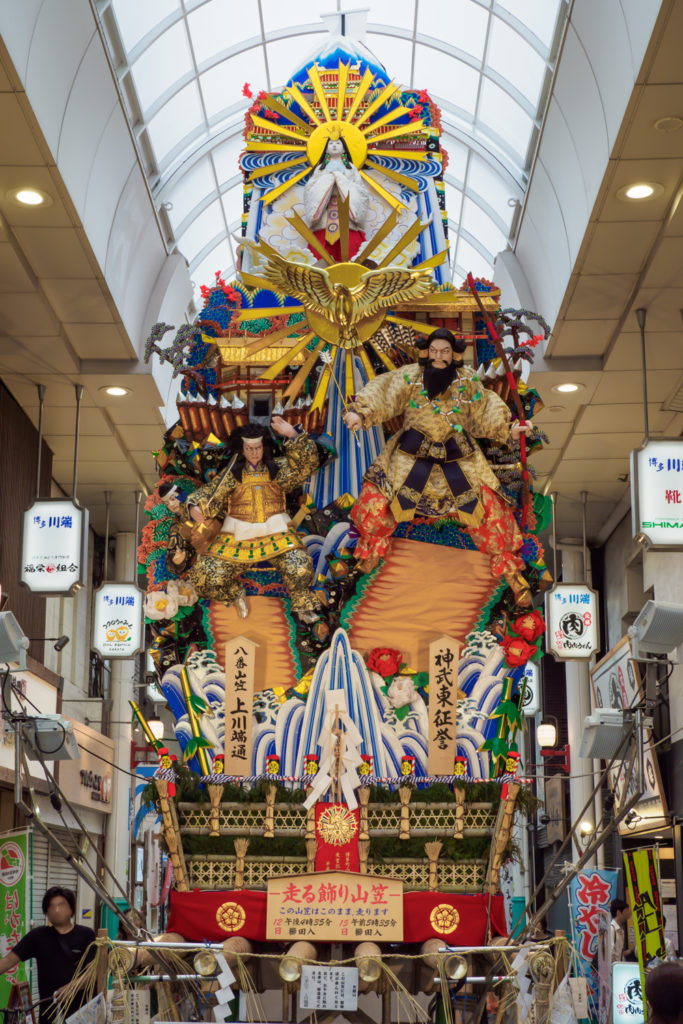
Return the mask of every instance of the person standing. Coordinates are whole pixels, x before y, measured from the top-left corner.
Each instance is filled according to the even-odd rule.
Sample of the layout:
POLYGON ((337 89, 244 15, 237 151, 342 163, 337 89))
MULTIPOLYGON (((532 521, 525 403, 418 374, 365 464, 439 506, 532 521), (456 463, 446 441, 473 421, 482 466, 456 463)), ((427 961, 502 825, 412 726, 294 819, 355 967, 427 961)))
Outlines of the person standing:
MULTIPOLYGON (((52 1024, 57 1020, 59 1006, 82 958, 86 953, 88 962, 95 956, 95 932, 90 928, 74 924, 75 896, 71 890, 58 886, 53 886, 46 891, 42 901, 42 909, 47 918, 48 924, 30 930, 0 961, 0 974, 4 974, 22 961, 35 959, 38 971, 38 987, 41 1003, 39 1024, 52 1024), (42 1003, 51 998, 52 1003, 42 1003)), ((72 1012, 85 1002, 85 993, 77 993, 69 1003, 68 1011, 72 1012)))
POLYGON ((610 924, 611 944, 611 962, 616 963, 624 960, 634 951, 630 948, 625 948, 625 925, 632 915, 631 909, 627 902, 618 898, 611 901, 610 908, 612 919, 610 924))

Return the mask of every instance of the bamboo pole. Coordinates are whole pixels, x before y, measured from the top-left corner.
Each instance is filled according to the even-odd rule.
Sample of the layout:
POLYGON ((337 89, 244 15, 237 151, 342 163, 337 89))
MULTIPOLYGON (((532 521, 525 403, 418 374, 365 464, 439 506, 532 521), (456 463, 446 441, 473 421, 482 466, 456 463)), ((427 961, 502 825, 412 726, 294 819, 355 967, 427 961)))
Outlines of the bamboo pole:
POLYGON ((173 867, 176 890, 181 891, 189 891, 187 870, 185 862, 174 804, 168 797, 168 781, 156 778, 154 780, 159 797, 163 828, 163 833, 173 867))
POLYGON ((425 844, 425 851, 429 860, 429 891, 436 891, 438 887, 438 859, 442 846, 442 842, 430 842, 425 844))

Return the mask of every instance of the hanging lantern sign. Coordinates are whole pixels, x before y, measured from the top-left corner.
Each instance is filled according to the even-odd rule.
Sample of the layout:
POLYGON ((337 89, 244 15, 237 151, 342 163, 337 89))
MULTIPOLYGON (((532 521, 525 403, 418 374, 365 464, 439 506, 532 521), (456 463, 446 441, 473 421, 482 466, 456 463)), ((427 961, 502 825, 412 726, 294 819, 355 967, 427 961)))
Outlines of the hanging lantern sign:
POLYGON ((518 691, 524 693, 521 710, 525 717, 534 717, 540 709, 540 692, 539 669, 538 664, 534 662, 528 662, 525 667, 523 676, 518 682, 518 691))
POLYGON ((648 549, 663 550, 683 550, 683 439, 658 439, 646 441, 641 448, 631 452, 632 530, 635 538, 644 542, 648 549))
POLYGON ((106 582, 94 593, 93 631, 92 648, 104 659, 131 659, 143 650, 143 593, 134 583, 106 582))
POLYGON ((21 544, 20 582, 33 593, 48 596, 71 596, 76 588, 85 582, 87 561, 88 511, 70 499, 39 499, 24 513, 21 544))
POLYGON ((598 610, 598 595, 596 591, 582 583, 560 583, 553 586, 546 594, 545 601, 546 623, 546 651, 557 660, 588 660, 599 647, 598 610))

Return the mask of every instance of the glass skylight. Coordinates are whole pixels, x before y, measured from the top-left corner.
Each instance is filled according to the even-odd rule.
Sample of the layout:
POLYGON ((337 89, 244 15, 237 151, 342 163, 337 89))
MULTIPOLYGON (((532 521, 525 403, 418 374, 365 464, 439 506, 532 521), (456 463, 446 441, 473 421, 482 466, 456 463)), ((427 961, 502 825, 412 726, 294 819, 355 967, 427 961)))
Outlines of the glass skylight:
MULTIPOLYGON (((217 270, 229 278, 234 275, 234 236, 240 233, 242 210, 241 176, 236 162, 243 147, 244 113, 260 90, 275 91, 328 39, 328 27, 321 15, 359 8, 334 0, 150 0, 95 0, 119 79, 133 108, 132 118, 156 204, 189 267, 196 289, 211 282, 217 270)), ((491 278, 496 253, 505 248, 515 227, 515 211, 523 200, 569 0, 368 0, 365 44, 394 79, 407 88, 426 89, 442 111, 442 146, 449 154, 445 177, 452 278, 458 285, 467 271, 491 278)))

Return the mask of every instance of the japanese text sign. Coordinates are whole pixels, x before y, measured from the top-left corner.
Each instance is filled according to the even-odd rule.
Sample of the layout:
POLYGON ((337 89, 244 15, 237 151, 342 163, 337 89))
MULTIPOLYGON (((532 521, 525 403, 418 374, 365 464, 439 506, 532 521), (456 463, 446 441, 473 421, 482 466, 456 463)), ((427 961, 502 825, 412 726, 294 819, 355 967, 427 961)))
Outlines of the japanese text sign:
POLYGON ((617 896, 618 872, 610 869, 581 871, 570 881, 570 899, 572 935, 573 944, 577 955, 577 973, 589 979, 591 999, 596 1003, 598 998, 597 980, 592 969, 592 962, 597 953, 601 922, 609 919, 610 902, 617 896))
POLYGON ((86 561, 85 547, 87 538, 88 513, 69 499, 47 499, 35 502, 24 514, 21 547, 20 582, 34 593, 54 596, 71 594, 75 586, 84 581, 86 561))
POLYGON ((636 938, 636 946, 641 973, 648 962, 655 957, 663 959, 666 955, 664 932, 664 920, 659 880, 658 860, 654 848, 627 851, 623 853, 629 902, 631 907, 636 938))
POLYGON ((104 659, 132 658, 143 649, 142 631, 143 627, 143 593, 134 583, 106 582, 94 594, 93 632, 92 647, 104 659))
POLYGON ((639 449, 631 452, 632 528, 634 537, 644 539, 648 548, 683 550, 683 439, 658 439, 654 441, 648 441, 639 449))
POLYGON ((333 871, 272 878, 267 882, 267 909, 266 936, 268 940, 289 941, 300 939, 327 941, 403 941, 403 903, 402 882, 396 879, 333 871))
MULTIPOLYGON (((0 837, 0 956, 5 956, 27 932, 30 921, 30 836, 27 830, 11 833, 0 837)), ((26 965, 20 962, 16 967, 8 970, 0 979, 0 1006, 8 1006, 11 983, 27 980, 26 965)))
POLYGON ((224 770, 226 774, 234 776, 251 775, 252 715, 256 654, 256 644, 242 635, 227 642, 225 652, 225 751, 224 770))
POLYGON ((598 608, 598 596, 596 591, 583 584, 577 583, 562 583, 554 585, 547 593, 545 599, 546 621, 546 649, 556 660, 589 659, 593 653, 599 649, 598 608))
POLYGON ((613 1024, 644 1024, 645 1019, 641 976, 638 965, 630 962, 620 962, 612 964, 612 1018, 613 1024))
POLYGON ((299 999, 299 1005, 302 1009, 341 1010, 356 1010, 358 1003, 358 967, 323 967, 303 964, 302 969, 299 999))
POLYGON ((456 720, 458 691, 459 641, 447 636, 442 636, 429 644, 429 719, 428 774, 432 776, 452 775, 456 748, 456 720))

